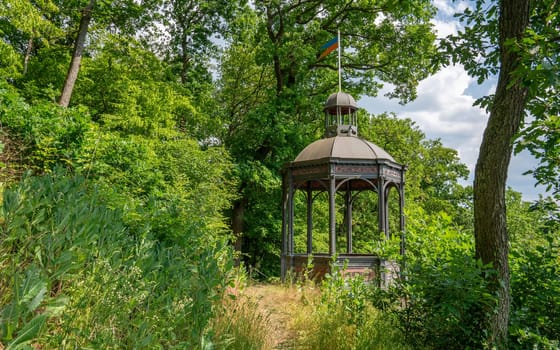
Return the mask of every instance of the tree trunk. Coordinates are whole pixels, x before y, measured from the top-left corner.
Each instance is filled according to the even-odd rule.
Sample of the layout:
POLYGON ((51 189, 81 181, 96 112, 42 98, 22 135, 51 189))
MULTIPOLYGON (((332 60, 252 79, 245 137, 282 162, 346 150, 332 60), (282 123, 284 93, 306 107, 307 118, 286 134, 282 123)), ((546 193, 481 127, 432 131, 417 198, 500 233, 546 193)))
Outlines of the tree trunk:
POLYGON ((489 284, 491 291, 496 293, 498 300, 497 310, 487 310, 483 323, 488 333, 488 348, 507 349, 507 344, 510 302, 510 282, 508 258, 508 234, 506 224, 505 190, 508 169, 512 151, 514 137, 521 125, 527 98, 527 90, 519 79, 515 79, 511 74, 517 69, 521 58, 518 52, 511 50, 511 46, 505 44, 508 39, 521 38, 528 24, 529 18, 529 0, 505 0, 500 2, 500 17, 499 36, 501 67, 496 91, 487 126, 485 130, 475 171, 474 189, 474 218, 476 257, 481 259, 484 264, 491 264, 498 273, 490 277, 489 284))
POLYGON ((23 75, 25 75, 27 74, 29 61, 34 47, 34 40, 32 36, 28 41, 28 43, 24 59, 23 75))
POLYGON ((190 63, 190 59, 188 53, 188 46, 187 41, 188 39, 186 33, 188 29, 183 26, 182 27, 182 34, 183 32, 181 39, 181 52, 180 56, 181 62, 181 69, 180 74, 181 82, 184 86, 187 82, 187 74, 189 69, 190 63))
POLYGON ((242 197, 234 203, 233 207, 232 218, 232 224, 233 240, 234 248, 237 254, 235 261, 235 265, 239 267, 242 250, 242 236, 244 229, 244 214, 247 200, 242 197))
POLYGON ((89 4, 83 9, 79 29, 77 40, 76 40, 72 57, 68 72, 65 81, 58 104, 64 107, 68 107, 72 94, 74 86, 78 76, 87 33, 90 21, 91 21, 91 14, 96 0, 90 0, 89 4))
MULTIPOLYGON (((271 3, 266 6, 267 22, 267 30, 268 36, 272 43, 277 46, 281 40, 284 34, 284 30, 282 13, 278 4, 274 5, 271 3), (275 16, 278 16, 278 25, 275 33, 275 16), (277 12, 275 13, 271 6, 277 6, 277 12)), ((276 88, 276 92, 277 96, 279 96, 284 87, 284 79, 282 70, 281 65, 281 61, 279 56, 276 51, 273 56, 274 68, 275 75, 277 84, 276 88)))

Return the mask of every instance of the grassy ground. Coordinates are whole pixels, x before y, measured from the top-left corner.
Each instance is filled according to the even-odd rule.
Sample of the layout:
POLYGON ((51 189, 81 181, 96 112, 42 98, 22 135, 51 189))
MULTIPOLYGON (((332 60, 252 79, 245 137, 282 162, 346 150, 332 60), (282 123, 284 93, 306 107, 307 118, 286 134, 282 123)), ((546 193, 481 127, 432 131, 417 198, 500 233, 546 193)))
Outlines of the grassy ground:
POLYGON ((260 313, 266 316, 269 323, 268 333, 268 337, 272 340, 271 345, 273 349, 293 349, 297 348, 298 340, 298 326, 305 322, 305 318, 312 313, 312 300, 318 296, 318 291, 310 288, 300 288, 266 284, 268 285, 255 285, 247 287, 243 292, 247 296, 257 301, 258 309, 260 313))
POLYGON ((307 317, 313 313, 313 300, 319 296, 318 290, 310 287, 300 288, 275 284, 257 284, 230 290, 229 296, 225 302, 224 314, 215 321, 214 328, 218 332, 217 337, 219 341, 218 347, 226 349, 261 350, 284 349, 300 349, 298 328, 305 324, 307 317), (220 333, 226 334, 232 339, 225 339, 220 333))
POLYGON ((375 308, 368 300, 368 296, 358 288, 351 285, 332 286, 324 285, 320 289, 312 284, 296 285, 256 284, 237 289, 232 289, 224 308, 224 314, 217 318, 213 328, 230 338, 217 336, 221 343, 216 344, 218 349, 261 350, 288 349, 311 350, 412 350, 410 346, 404 343, 404 337, 396 326, 394 317, 375 308))

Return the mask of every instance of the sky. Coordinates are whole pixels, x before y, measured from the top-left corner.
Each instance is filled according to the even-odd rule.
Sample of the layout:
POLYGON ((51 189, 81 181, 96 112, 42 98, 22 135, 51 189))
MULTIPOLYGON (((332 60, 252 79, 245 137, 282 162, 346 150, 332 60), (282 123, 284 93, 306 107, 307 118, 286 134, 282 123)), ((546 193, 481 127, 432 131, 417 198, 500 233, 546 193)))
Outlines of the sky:
MULTIPOLYGON (((399 105, 398 100, 390 100, 382 95, 391 90, 390 86, 386 86, 376 97, 363 97, 358 102, 358 106, 373 114, 377 114, 385 112, 393 112, 400 118, 408 118, 414 121, 429 139, 441 139, 444 146, 457 150, 462 163, 466 164, 470 171, 469 179, 464 183, 472 185, 474 170, 482 137, 488 118, 487 112, 472 105, 477 98, 493 93, 496 86, 496 78, 490 79, 481 85, 477 84, 476 80, 468 76, 462 65, 444 67, 436 74, 420 82, 418 89, 418 98, 404 106, 399 105)), ((529 201, 538 199, 539 194, 546 194, 543 186, 535 187, 535 181, 531 175, 523 175, 523 173, 536 167, 538 162, 529 154, 525 152, 513 157, 510 164, 507 186, 523 194, 523 199, 529 201)), ((435 0, 434 4, 438 7, 438 14, 432 22, 440 37, 457 32, 459 24, 453 17, 453 13, 459 11, 466 6, 465 2, 441 0, 435 0)))

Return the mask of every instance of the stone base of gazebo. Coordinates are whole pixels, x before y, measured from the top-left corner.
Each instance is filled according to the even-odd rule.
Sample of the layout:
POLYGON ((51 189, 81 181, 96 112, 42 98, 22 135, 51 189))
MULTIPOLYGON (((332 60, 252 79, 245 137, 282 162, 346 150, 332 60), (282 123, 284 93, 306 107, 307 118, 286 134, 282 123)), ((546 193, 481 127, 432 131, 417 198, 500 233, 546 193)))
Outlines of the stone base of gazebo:
POLYGON ((326 274, 331 272, 333 261, 337 268, 340 268, 343 275, 352 277, 358 275, 363 276, 365 281, 377 283, 381 287, 386 287, 394 283, 399 276, 400 268, 398 262, 383 259, 375 255, 367 254, 341 254, 337 256, 335 260, 327 254, 316 254, 312 255, 302 254, 293 254, 295 255, 285 257, 288 269, 297 277, 305 276, 311 279, 318 281, 322 280, 326 274))

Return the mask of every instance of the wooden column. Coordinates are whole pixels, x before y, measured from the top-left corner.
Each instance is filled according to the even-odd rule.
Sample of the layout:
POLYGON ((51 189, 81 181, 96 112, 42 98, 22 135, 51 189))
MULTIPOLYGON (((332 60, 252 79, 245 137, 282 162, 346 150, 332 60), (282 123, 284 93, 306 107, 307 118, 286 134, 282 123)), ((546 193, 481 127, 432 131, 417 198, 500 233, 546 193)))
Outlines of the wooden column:
POLYGON ((287 215, 286 217, 288 201, 287 192, 286 176, 291 176, 291 172, 289 171, 290 175, 284 175, 282 189, 282 234, 281 241, 282 239, 281 248, 281 278, 284 283, 287 271, 287 260, 286 256, 287 250, 287 215))
POLYGON ((329 255, 333 257, 336 253, 336 204, 335 200, 336 194, 335 180, 334 176, 331 176, 329 182, 329 255))
POLYGON ((307 253, 308 255, 312 254, 313 244, 312 245, 313 237, 312 239, 313 221, 313 195, 311 187, 311 183, 309 180, 307 183, 307 253))
POLYGON ((345 200, 346 214, 346 221, 347 245, 346 250, 348 254, 351 254, 353 249, 352 246, 352 210, 353 212, 352 203, 352 198, 351 185, 349 180, 347 183, 347 188, 345 200))
POLYGON ((286 261, 287 271, 288 271, 294 267, 293 251, 294 231, 294 197, 293 180, 293 176, 291 170, 289 170, 288 180, 287 187, 287 204, 286 208, 287 222, 287 230, 285 246, 286 252, 285 257, 286 261))
POLYGON ((399 189, 400 201, 400 222, 401 240, 400 254, 404 256, 406 247, 406 243, 405 226, 406 223, 405 218, 404 208, 405 204, 405 200, 404 177, 404 169, 401 173, 401 184, 399 189))
POLYGON ((385 182, 383 178, 379 176, 378 183, 378 219, 379 231, 384 233, 387 239, 389 238, 388 233, 386 227, 386 216, 385 193, 385 182))
POLYGON ((288 254, 291 258, 292 257, 294 253, 294 192, 295 192, 293 188, 292 181, 290 181, 289 196, 289 207, 288 205, 289 211, 288 240, 288 254))
POLYGON ((388 187, 383 191, 384 193, 384 199, 385 205, 384 209, 385 221, 385 227, 386 237, 391 238, 392 236, 390 224, 389 215, 389 197, 390 187, 388 187))

